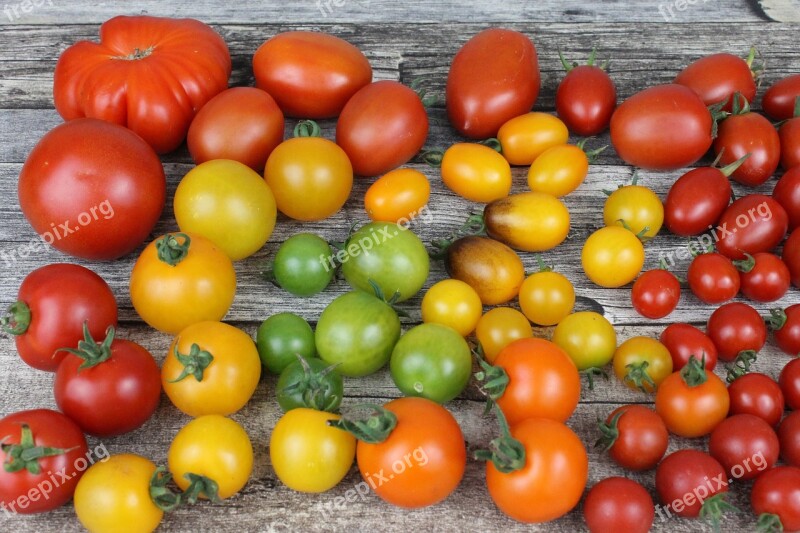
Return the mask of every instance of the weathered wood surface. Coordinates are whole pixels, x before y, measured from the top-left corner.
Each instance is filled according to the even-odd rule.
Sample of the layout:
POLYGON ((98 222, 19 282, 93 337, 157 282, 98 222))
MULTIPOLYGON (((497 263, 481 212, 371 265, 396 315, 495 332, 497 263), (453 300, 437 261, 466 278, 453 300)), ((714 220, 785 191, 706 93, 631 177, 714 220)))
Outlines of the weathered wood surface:
MULTIPOLYGON (((800 72, 800 58, 794 48, 798 26, 769 23, 754 2, 710 0, 688 7, 679 20, 694 24, 667 24, 659 13, 659 2, 451 2, 391 2, 387 0, 349 0, 323 18, 312 0, 283 4, 268 1, 221 4, 204 0, 195 2, 138 2, 135 10, 120 3, 52 2, 2 27, 0 59, 0 199, 0 307, 13 301, 19 284, 28 272, 50 262, 75 261, 52 250, 21 258, 20 246, 34 237, 16 202, 16 177, 27 153, 46 131, 60 122, 51 102, 52 69, 60 51, 79 38, 95 38, 98 23, 115 14, 142 11, 161 15, 194 16, 213 24, 227 38, 234 60, 233 86, 251 84, 250 58, 263 39, 287 29, 312 28, 335 33, 358 45, 369 56, 377 78, 410 81, 423 76, 432 92, 442 95, 449 59, 468 37, 495 20, 528 33, 538 45, 543 73, 543 89, 536 109, 552 111, 554 90, 562 74, 555 52, 561 48, 569 58, 581 59, 596 44, 602 57, 613 57, 611 71, 623 98, 649 85, 669 81, 682 66, 700 55, 725 50, 744 54, 752 43, 759 47, 769 66, 765 85, 789 73, 800 72)), ((389 507, 372 494, 330 515, 321 510, 361 480, 354 469, 338 488, 319 496, 300 495, 284 488, 270 469, 266 442, 280 412, 272 396, 276 379, 265 376, 251 404, 234 417, 245 425, 256 446, 257 466, 252 479, 241 495, 221 505, 181 510, 164 520, 163 531, 397 530, 452 531, 476 530, 575 531, 584 529, 579 509, 551 524, 524 527, 502 516, 493 506, 483 485, 483 467, 471 460, 462 486, 445 502, 430 509, 408 512, 389 507)), ((582 274, 579 261, 580 244, 592 230, 602 225, 602 191, 628 180, 632 171, 609 151, 593 166, 585 183, 565 200, 572 214, 572 228, 568 242, 542 256, 576 285, 580 308, 602 309, 617 327, 620 341, 635 335, 657 336, 665 324, 674 319, 703 324, 713 309, 685 293, 676 312, 663 321, 646 321, 631 311, 627 289, 612 290, 593 287, 582 274)), ((322 223, 301 224, 281 218, 272 240, 257 255, 237 264, 239 291, 227 320, 253 334, 260 320, 283 309, 295 311, 314 323, 326 304, 349 288, 340 280, 315 299, 297 300, 259 279, 259 264, 272 258, 280 242, 297 231, 313 231, 334 241, 342 238, 353 221, 365 221, 362 196, 370 181, 360 179, 343 211, 322 223)), ((595 421, 617 405, 630 402, 650 403, 653 399, 612 381, 599 381, 593 391, 584 390, 582 402, 569 424, 586 442, 590 455, 590 485, 609 475, 624 475, 609 459, 590 447, 596 438, 595 421)), ((11 339, 0 339, 0 416, 23 408, 52 407, 51 376, 20 365, 11 339)), ((79 262, 97 271, 112 285, 121 307, 121 334, 140 342, 162 360, 170 339, 141 325, 131 307, 126 282, 136 254, 112 263, 79 262)), ((164 400, 155 417, 138 431, 105 442, 110 452, 135 451, 163 464, 171 437, 189 420, 164 400)), ((455 197, 441 184, 437 170, 415 163, 432 180, 431 210, 435 223, 416 222, 412 228, 428 243, 457 229, 466 212, 480 207, 455 197)), ((479 392, 473 386, 449 406, 462 425, 470 450, 486 445, 495 431, 491 419, 483 419, 479 392)), ((70 505, 46 516, 8 519, 0 513, 0 531, 80 531, 70 505)), ((387 371, 367 378, 347 381, 347 405, 369 398, 378 401, 399 396, 387 371)), ((428 147, 444 147, 457 139, 440 104, 431 109, 432 126, 428 147)), ((647 267, 686 246, 686 241, 664 233, 647 246, 647 267)), ((185 148, 164 158, 170 195, 192 165, 185 148)), ((754 529, 747 502, 748 484, 732 487, 736 502, 746 513, 726 518, 723 528, 754 529)), ((756 368, 775 377, 787 359, 770 345, 761 355, 756 368)), ((680 172, 661 174, 643 172, 639 179, 662 197, 680 172)), ((657 531, 699 531, 709 529, 697 521, 656 521, 657 531)), ((407 327, 419 321, 419 296, 402 304, 412 317, 402 320, 407 327)), ((175 229, 170 201, 154 233, 175 229)), ((671 448, 706 446, 704 440, 672 439, 671 448)), ((427 287, 446 276, 441 264, 433 263, 427 287)), ((525 169, 514 169, 514 191, 525 190, 525 169)), ((632 476, 653 491, 653 472, 632 476)), ((778 302, 781 306, 800 302, 797 289, 778 302)), ((684 273, 689 260, 676 258, 676 273, 684 273)), ((601 135, 590 146, 608 144, 608 135, 601 135)), ((534 269, 534 257, 522 254, 527 268, 534 269)), ((330 121, 322 127, 329 138, 335 126, 330 121)), ((758 189, 768 193, 775 180, 758 189)), ((549 330, 542 328, 536 334, 547 337, 549 330)), ((774 305, 758 305, 763 313, 774 305)))

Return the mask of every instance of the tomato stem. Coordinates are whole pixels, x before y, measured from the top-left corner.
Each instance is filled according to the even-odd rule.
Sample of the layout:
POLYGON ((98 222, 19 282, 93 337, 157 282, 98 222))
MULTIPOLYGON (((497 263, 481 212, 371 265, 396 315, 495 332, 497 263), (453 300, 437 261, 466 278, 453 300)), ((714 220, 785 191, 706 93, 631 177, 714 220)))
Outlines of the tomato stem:
POLYGON ((700 518, 710 523, 715 531, 719 531, 721 518, 726 511, 741 512, 737 507, 727 501, 727 493, 717 493, 703 501, 699 514, 700 518))
POLYGON ((410 84, 410 88, 416 92, 420 99, 423 105, 426 109, 437 104, 439 99, 437 95, 429 94, 427 89, 421 86, 425 79, 424 77, 414 78, 410 84))
POLYGON ((150 46, 150 47, 143 49, 137 47, 129 54, 125 56, 113 56, 112 59, 127 61, 134 61, 143 59, 149 56, 154 52, 155 46, 150 46))
POLYGON ((156 249, 159 260, 171 266, 176 266, 188 255, 190 247, 191 241, 190 237, 184 233, 168 233, 156 241, 156 249), (183 239, 181 243, 179 237, 183 239))
POLYGON ((602 451, 607 452, 615 443, 619 436, 619 421, 625 411, 620 411, 614 415, 608 423, 606 423, 601 419, 598 418, 598 427, 601 433, 601 437, 595 442, 595 447, 602 448, 602 451))
POLYGON ((455 242, 463 237, 472 236, 481 236, 486 235, 486 226, 483 214, 472 214, 466 220, 462 226, 458 229, 449 237, 442 239, 434 240, 432 243, 434 250, 428 254, 434 259, 442 259, 446 256, 448 248, 455 242))
POLYGON ((106 331, 106 336, 102 343, 98 344, 93 338, 88 327, 88 320, 83 323, 83 331, 84 339, 79 341, 77 349, 67 348, 60 348, 57 352, 64 351, 84 360, 78 368, 78 372, 85 369, 93 367, 104 362, 110 358, 112 353, 111 346, 114 340, 115 330, 113 326, 109 326, 106 331))
POLYGON ((178 339, 176 339, 173 351, 173 354, 183 367, 181 374, 173 380, 168 383, 176 383, 181 381, 190 375, 194 377, 196 381, 202 382, 205 369, 213 362, 214 358, 212 354, 206 350, 202 350, 198 344, 192 343, 189 354, 182 354, 178 349, 178 339))
POLYGON ((174 510, 180 506, 182 502, 181 494, 176 493, 167 486, 169 482, 173 479, 172 474, 167 471, 165 467, 159 466, 154 472, 150 480, 150 487, 149 491, 151 500, 160 509, 165 512, 169 512, 174 510))
POLYGON ((490 442, 488 449, 475 451, 474 456, 477 460, 487 461, 491 461, 497 470, 503 473, 510 473, 522 469, 526 463, 526 451, 524 445, 518 440, 511 435, 510 428, 506 418, 498 406, 494 403, 493 407, 497 420, 501 430, 501 435, 490 442))
POLYGON ((477 143, 486 146, 499 153, 502 154, 502 145, 498 138, 489 138, 477 143))
POLYGON ((784 310, 780 308, 776 308, 771 310, 770 311, 770 316, 766 320, 768 326, 771 331, 776 331, 781 329, 785 324, 787 320, 787 316, 784 310))
POLYGON ((784 531, 784 527, 780 518, 778 515, 771 513, 763 513, 759 515, 757 522, 757 531, 764 533, 779 533, 784 531))
POLYGON ((494 402, 501 398, 505 392, 509 382, 509 377, 506 371, 501 367, 492 365, 484 360, 482 357, 475 355, 479 365, 482 369, 474 374, 475 378, 480 384, 480 390, 484 395, 488 397, 490 402, 494 402))
POLYGON ((293 131, 293 135, 295 138, 302 137, 321 137, 321 129, 318 123, 312 120, 302 120, 298 122, 293 131))
POLYGON ((31 313, 29 306, 24 301, 18 301, 11 304, 8 308, 5 315, 0 318, 0 327, 7 333, 11 335, 17 336, 25 333, 30 325, 31 313))
POLYGON ((577 63, 571 64, 566 60, 561 50, 559 48, 558 53, 558 55, 562 65, 566 72, 568 73, 574 68, 578 66, 578 64, 577 63))
POLYGON ((622 381, 626 383, 632 383, 634 387, 646 393, 654 391, 656 387, 655 383, 646 370, 649 365, 649 361, 643 361, 626 365, 627 372, 622 381), (649 389, 645 386, 649 386, 649 389))
POLYGON ((732 364, 727 367, 727 374, 726 379, 728 383, 732 383, 732 382, 748 373, 752 364, 757 360, 757 352, 754 350, 743 350, 737 355, 732 364))
POLYGON ((217 482, 205 476, 187 472, 184 476, 190 483, 183 495, 181 499, 191 504, 195 504, 201 495, 205 495, 208 500, 217 503, 221 501, 218 494, 219 487, 217 482))
POLYGON ((731 116, 739 116, 747 114, 750 112, 750 104, 746 98, 739 92, 735 92, 733 96, 731 116))
POLYGON ((800 118, 800 96, 799 96, 795 98, 795 102, 793 114, 793 118, 800 118))
POLYGON ((298 353, 295 354, 303 370, 303 378, 285 387, 283 391, 289 394, 298 394, 302 395, 304 405, 309 408, 319 411, 332 412, 341 404, 341 398, 330 390, 330 387, 326 385, 325 377, 330 373, 334 372, 339 363, 328 366, 320 371, 314 371, 309 364, 305 357, 298 353))
MULTIPOLYGON (((751 153, 747 153, 739 159, 718 170, 726 177, 730 177, 751 155, 751 153)), ((721 158, 723 152, 721 151, 718 157, 721 158)), ((718 158, 717 163, 720 160, 718 158)))
POLYGON ((19 472, 24 469, 31 475, 37 475, 41 473, 41 467, 38 461, 42 458, 63 455, 75 448, 68 449, 40 446, 36 446, 32 430, 28 424, 23 423, 21 426, 20 444, 3 444, 0 447, 6 456, 3 466, 4 471, 8 473, 14 473, 19 472))
POLYGON ((686 365, 681 369, 680 374, 682 379, 687 386, 691 388, 698 386, 704 383, 709 379, 705 367, 705 353, 703 353, 702 358, 698 360, 698 359, 695 355, 691 355, 686 365))
POLYGON ((588 385, 589 390, 594 390, 594 380, 595 376, 601 376, 606 382, 609 378, 608 374, 601 368, 595 367, 590 367, 579 372, 587 377, 588 385))
POLYGON ((397 425, 397 416, 392 412, 379 405, 373 404, 362 404, 354 407, 354 409, 359 407, 369 409, 373 412, 366 418, 352 418, 348 416, 343 416, 338 420, 328 420, 326 425, 348 432, 354 436, 360 441, 372 444, 383 442, 389 437, 391 433, 397 425))
POLYGON ((441 167, 442 162, 444 154, 444 150, 440 149, 433 149, 429 150, 421 151, 420 157, 422 161, 432 167, 437 168, 441 167))
POLYGON ((755 258, 750 254, 744 251, 745 255, 745 259, 737 260, 733 260, 732 262, 739 271, 743 273, 748 273, 752 271, 755 266, 755 258))

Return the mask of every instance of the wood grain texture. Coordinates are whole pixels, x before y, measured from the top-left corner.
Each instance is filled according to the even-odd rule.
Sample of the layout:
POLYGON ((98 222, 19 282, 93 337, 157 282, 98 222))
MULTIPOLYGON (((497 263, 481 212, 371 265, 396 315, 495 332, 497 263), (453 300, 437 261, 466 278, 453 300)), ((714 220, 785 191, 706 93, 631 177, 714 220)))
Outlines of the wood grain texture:
MULTIPOLYGON (((136 9, 159 15, 194 16, 213 24, 229 43, 234 62, 231 85, 251 84, 250 58, 260 42, 280 31, 299 28, 318 29, 344 37, 364 50, 373 65, 376 78, 409 81, 423 76, 432 92, 442 95, 449 61, 466 38, 495 21, 530 34, 539 49, 544 84, 537 109, 552 111, 554 90, 563 73, 555 53, 560 48, 571 59, 581 60, 597 44, 601 57, 613 57, 611 71, 622 99, 649 85, 670 81, 682 66, 701 55, 726 50, 743 54, 756 43, 769 66, 764 85, 800 69, 794 36, 800 26, 759 22, 764 15, 750 2, 712 0, 688 7, 675 21, 694 24, 667 24, 659 12, 659 2, 535 2, 425 1, 349 0, 323 18, 312 0, 287 5, 268 1, 223 4, 206 0, 164 3, 149 0, 136 3, 136 9)), ((110 283, 121 305, 121 335, 141 343, 161 361, 171 339, 142 325, 132 309, 126 283, 136 254, 109 264, 70 259, 52 250, 25 255, 24 245, 36 237, 20 212, 16 199, 16 179, 24 159, 40 137, 61 120, 52 108, 52 70, 59 53, 73 41, 96 37, 98 23, 113 15, 132 10, 118 3, 62 2, 56 0, 2 27, 0 56, 0 199, 0 308, 13 301, 20 282, 30 270, 51 262, 75 261, 94 269, 110 283)), ((256 471, 243 493, 225 504, 180 510, 164 520, 163 531, 338 531, 370 529, 381 531, 583 531, 579 509, 549 525, 523 526, 503 517, 493 506, 483 485, 483 466, 471 460, 462 486, 445 503, 413 513, 392 508, 371 494, 332 513, 324 511, 361 480, 355 468, 338 488, 319 496, 298 495, 283 487, 270 468, 266 442, 280 412, 272 396, 276 378, 265 376, 250 404, 234 417, 245 425, 256 446, 256 471)), ((703 324, 713 309, 685 293, 676 312, 665 320, 648 322, 632 312, 627 289, 611 290, 591 286, 582 273, 579 261, 581 242, 602 223, 603 191, 629 180, 632 171, 608 150, 593 166, 585 183, 565 200, 573 220, 568 242, 542 256, 575 284, 579 298, 577 309, 600 309, 616 325, 620 341, 636 335, 656 336, 673 319, 703 324)), ((294 310, 314 324, 326 304, 349 289, 341 279, 318 297, 301 301, 262 281, 257 272, 273 256, 280 242, 298 231, 313 231, 330 240, 341 240, 353 222, 366 221, 362 197, 371 180, 358 180, 346 208, 324 223, 302 224, 281 218, 271 241, 256 255, 236 264, 240 288, 227 320, 253 334, 262 319, 281 310, 294 310)), ((608 475, 630 475, 654 493, 653 473, 626 474, 591 445, 596 438, 595 420, 622 403, 652 403, 652 397, 629 390, 614 379, 598 382, 594 390, 584 389, 581 404, 569 424, 586 442, 591 462, 589 486, 608 475)), ((51 376, 20 365, 12 341, 4 337, 0 342, 0 415, 26 408, 53 407, 51 376)), ((164 399, 155 417, 137 432, 103 442, 111 452, 136 451, 164 464, 170 440, 188 420, 164 399)), ((430 177, 432 222, 416 221, 412 227, 426 244, 452 233, 478 205, 457 198, 443 186, 437 170, 415 162, 411 165, 430 177)), ((459 399, 448 405, 461 424, 470 450, 486 445, 496 432, 492 421, 483 417, 479 391, 472 384, 459 399)), ((0 512, 0 531, 81 531, 70 505, 44 516, 7 518, 0 512)), ((386 370, 368 378, 347 380, 346 406, 368 399, 378 402, 400 395, 386 370)), ((427 147, 444 147, 459 139, 448 125, 442 103, 430 109, 432 126, 427 147)), ((647 267, 656 267, 660 257, 676 255, 688 243, 664 232, 647 245, 647 267)), ((747 499, 748 483, 733 485, 734 503, 746 513, 725 518, 723 529, 753 530, 747 499)), ((170 198, 182 176, 192 167, 184 147, 164 158, 170 198)), ((760 355, 755 368, 776 378, 787 358, 770 345, 760 355)), ((639 180, 662 197, 679 173, 642 173, 639 180)), ((705 531, 709 528, 694 520, 656 521, 655 531, 705 531)), ((420 321, 419 296, 401 304, 411 317, 403 320, 405 329, 420 321)), ((153 235, 176 229, 170 199, 153 235)), ((705 446, 705 440, 672 439, 671 449, 705 446)), ((442 264, 434 262, 426 287, 446 276, 442 264)), ((514 169, 514 191, 525 191, 525 169, 514 169)), ((798 291, 793 289, 777 306, 800 302, 798 291)), ((675 272, 683 274, 690 260, 677 258, 675 272)), ((530 254, 522 254, 527 270, 533 270, 536 262, 530 254)), ((609 144, 608 134, 590 141, 590 146, 609 144)), ((332 137, 334 122, 322 123, 325 136, 332 137)), ((775 179, 756 190, 769 193, 775 179)), ((547 338, 549 329, 537 327, 536 334, 547 338)), ((757 305, 763 313, 775 305, 757 305)), ((737 195, 747 191, 735 185, 737 195)))

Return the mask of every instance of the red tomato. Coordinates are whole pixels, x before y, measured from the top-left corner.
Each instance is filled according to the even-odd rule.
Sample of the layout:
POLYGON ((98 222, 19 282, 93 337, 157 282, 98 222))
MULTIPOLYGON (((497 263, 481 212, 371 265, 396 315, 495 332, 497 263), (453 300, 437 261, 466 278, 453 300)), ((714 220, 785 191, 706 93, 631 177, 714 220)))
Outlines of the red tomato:
POLYGON ((705 253, 694 257, 687 271, 688 284, 693 294, 704 303, 713 304, 719 304, 730 300, 738 294, 740 287, 740 274, 731 260, 719 253, 705 253))
POLYGON ((57 249, 74 256, 94 260, 116 259, 133 251, 147 238, 160 217, 166 198, 166 180, 160 160, 150 146, 128 129, 96 119, 76 119, 58 126, 46 134, 32 150, 21 170, 18 186, 19 199, 22 212, 42 239, 57 249))
POLYGON ((729 168, 721 169, 713 167, 701 167, 689 171, 681 176, 670 188, 664 203, 664 222, 669 231, 679 236, 690 236, 702 234, 718 221, 730 201, 732 189, 727 177, 733 170, 729 168))
POLYGON ((266 91, 273 97, 286 116, 309 119, 331 118, 338 116, 349 99, 360 89, 372 81, 372 69, 366 57, 357 47, 340 38, 323 33, 304 31, 289 31, 272 37, 259 47, 253 58, 253 66, 257 87, 266 91))
POLYGON ((800 74, 795 74, 775 82, 765 93, 762 100, 762 106, 765 113, 774 120, 778 121, 790 119, 794 116, 794 112, 797 99, 800 95, 800 74))
POLYGON ((796 287, 800 287, 800 232, 796 228, 790 235, 784 244, 781 257, 782 259, 789 269, 792 284, 796 287))
POLYGON ((624 405, 611 412, 604 423, 599 423, 602 436, 598 444, 608 451, 611 458, 623 468, 634 471, 648 470, 656 466, 666 452, 669 441, 668 431, 662 419, 654 410, 642 405, 624 405))
POLYGON ((794 304, 782 310, 780 308, 773 310, 768 322, 773 333, 773 337, 778 347, 784 352, 793 356, 800 354, 800 304, 794 304))
POLYGON ((263 170, 268 157, 274 148, 284 140, 284 117, 274 99, 267 92, 251 87, 235 87, 222 92, 210 100, 197 114, 188 130, 187 145, 195 163, 199 164, 214 159, 226 159, 240 162, 259 172, 263 170))
POLYGON ((463 45, 452 61, 446 85, 446 104, 449 121, 460 134, 472 139, 481 139, 495 136, 500 128, 506 121, 530 111, 537 99, 541 83, 537 53, 534 45, 528 37, 516 31, 491 27, 477 34, 463 45))
POLYGON ((365 86, 352 96, 343 109, 337 123, 336 132, 336 143, 345 150, 353 166, 354 174, 362 176, 373 176, 383 174, 400 166, 412 159, 424 145, 428 132, 428 119, 426 110, 419 96, 415 91, 396 81, 379 81, 365 86))
POLYGON ((709 337, 699 329, 689 324, 683 323, 674 323, 666 327, 659 337, 660 342, 669 349, 673 362, 673 370, 678 371, 682 369, 693 355, 701 360, 705 357, 705 368, 710 371, 715 368, 718 357, 717 348, 709 337))
POLYGON ((31 514, 48 511, 62 506, 72 498, 77 484, 89 464, 90 453, 84 436, 79 427, 64 414, 48 409, 38 409, 17 412, 0 419, 0 441, 2 445, 0 460, 4 467, 0 469, 0 505, 5 513, 31 514), (32 454, 31 460, 26 461, 19 457, 19 453, 32 454))
POLYGON ((71 350, 58 367, 54 383, 54 396, 59 409, 76 422, 87 433, 101 437, 115 436, 137 429, 149 419, 158 405, 161 391, 161 372, 153 357, 146 349, 131 341, 114 338, 114 329, 109 327, 108 334, 102 344, 97 344, 86 330, 85 340, 80 343, 78 350, 71 350))
POLYGON ((800 166, 789 170, 780 178, 775 186, 771 197, 778 202, 785 210, 788 216, 788 228, 791 232, 800 225, 800 166))
POLYGON ((779 384, 785 399, 786 406, 794 410, 800 410, 800 359, 795 358, 784 366, 779 377, 779 384))
POLYGON ((765 472, 755 480, 751 493, 751 503, 754 513, 760 517, 767 514, 776 516, 771 521, 774 527, 767 529, 765 525, 765 531, 800 531, 800 468, 791 466, 779 466, 765 472), (775 523, 776 518, 779 523, 775 523))
POLYGON ((54 98, 56 110, 66 120, 84 117, 97 118, 128 127, 140 136, 159 153, 171 152, 182 143, 196 113, 214 96, 227 88, 231 67, 229 51, 222 37, 209 26, 194 19, 179 19, 142 16, 119 16, 106 21, 100 28, 100 43, 81 41, 67 48, 59 58, 54 75, 54 98))
POLYGON ((727 53, 719 53, 703 57, 691 63, 679 73, 673 82, 691 88, 703 101, 708 106, 716 104, 725 103, 724 110, 730 111, 733 103, 732 99, 734 94, 739 93, 745 97, 748 102, 753 102, 756 94, 757 87, 751 67, 752 58, 745 60, 737 56, 727 53))
POLYGON ((671 313, 676 307, 680 298, 680 282, 671 272, 661 269, 654 269, 641 274, 634 283, 631 292, 632 305, 639 314, 647 318, 656 319, 665 317, 671 313))
POLYGON ((655 508, 649 492, 641 485, 635 481, 622 477, 610 477, 599 482, 590 489, 586 496, 583 507, 584 519, 591 533, 614 533, 622 531, 629 533, 647 533, 652 526, 655 515, 655 508))
POLYGON ((562 63, 567 73, 559 85, 556 94, 556 110, 558 115, 572 132, 581 136, 591 136, 596 135, 608 127, 617 102, 616 88, 608 73, 603 68, 594 65, 594 51, 587 65, 569 65, 562 56, 562 63))
POLYGON ((711 434, 709 441, 709 453, 722 464, 728 475, 734 479, 749 480, 754 479, 764 471, 774 466, 779 456, 779 440, 773 428, 758 416, 747 414, 737 414, 728 418, 718 425, 711 434))
POLYGON ((778 430, 778 437, 780 445, 780 455, 784 462, 792 466, 800 466, 800 411, 794 411, 786 416, 781 423, 778 430))
POLYGON ((707 334, 712 340, 718 351, 718 357, 722 360, 728 362, 733 361, 742 351, 751 350, 757 352, 765 345, 767 332, 764 321, 757 311, 752 307, 744 303, 738 302, 731 302, 721 306, 712 313, 707 324, 707 334))
POLYGON ((15 337, 16 347, 23 361, 35 368, 54 372, 66 354, 57 351, 64 346, 75 346, 83 337, 83 324, 88 323, 91 334, 101 336, 109 326, 117 327, 117 307, 115 298, 109 286, 100 276, 82 266, 71 264, 52 264, 40 268, 27 275, 20 286, 16 302, 10 306, 6 316, 0 322, 4 330, 15 337))
POLYGON ((655 476, 656 491, 667 512, 683 517, 693 518, 698 517, 705 501, 717 494, 728 492, 728 480, 723 467, 718 461, 706 453, 692 449, 683 449, 670 454, 659 464, 655 476))
POLYGON ((785 170, 789 170, 800 165, 800 97, 798 97, 798 106, 795 112, 794 118, 790 119, 781 125, 778 131, 779 135, 781 150, 781 165, 785 170))
POLYGON ((680 85, 670 84, 656 86, 637 93, 621 104, 613 114, 610 125, 612 143, 617 152, 626 163, 650 170, 673 170, 691 165, 700 159, 711 148, 713 120, 711 114, 702 101, 692 90, 680 85))
POLYGON ((743 260, 739 266, 741 282, 741 291, 743 295, 751 300, 759 302, 772 302, 780 298, 788 291, 790 284, 790 273, 788 268, 778 256, 767 252, 753 254, 752 259, 743 260))
POLYGON ((746 253, 769 252, 782 241, 788 229, 788 215, 781 205, 769 196, 754 194, 750 194, 735 200, 723 213, 714 232, 718 241, 716 245, 719 252, 732 259, 743 259, 746 253))
POLYGON ((748 109, 741 114, 734 114, 723 120, 719 127, 717 136, 714 142, 714 151, 720 158, 720 164, 727 165, 732 163, 750 153, 750 155, 743 164, 730 175, 732 179, 744 185, 753 187, 762 184, 774 174, 780 162, 781 148, 779 136, 774 126, 763 116, 752 112, 748 109))
POLYGON ((732 415, 739 414, 750 414, 760 417, 772 427, 777 426, 783 414, 785 405, 782 391, 777 382, 767 375, 759 373, 749 373, 738 378, 729 385, 728 389, 730 397, 730 411, 732 415))

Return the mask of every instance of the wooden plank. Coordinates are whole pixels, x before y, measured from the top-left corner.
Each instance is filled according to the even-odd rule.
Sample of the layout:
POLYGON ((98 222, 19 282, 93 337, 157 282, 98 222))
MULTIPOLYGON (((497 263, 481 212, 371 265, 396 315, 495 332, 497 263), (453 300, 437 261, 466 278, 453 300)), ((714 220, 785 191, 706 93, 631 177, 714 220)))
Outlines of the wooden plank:
POLYGON ((791 22, 793 23, 800 22, 800 4, 795 0, 758 0, 760 10, 767 17, 772 20, 780 22, 791 22))

